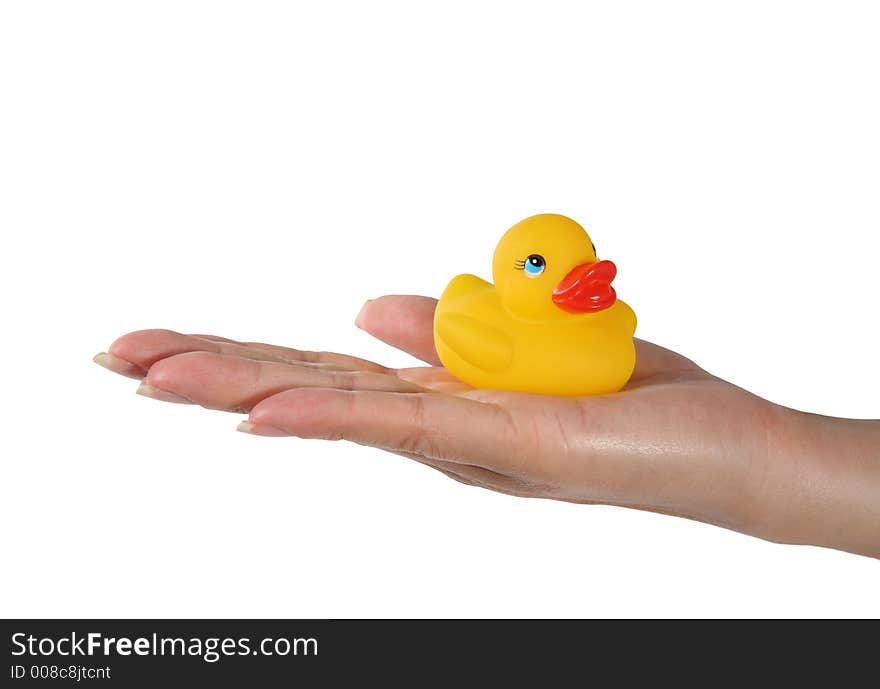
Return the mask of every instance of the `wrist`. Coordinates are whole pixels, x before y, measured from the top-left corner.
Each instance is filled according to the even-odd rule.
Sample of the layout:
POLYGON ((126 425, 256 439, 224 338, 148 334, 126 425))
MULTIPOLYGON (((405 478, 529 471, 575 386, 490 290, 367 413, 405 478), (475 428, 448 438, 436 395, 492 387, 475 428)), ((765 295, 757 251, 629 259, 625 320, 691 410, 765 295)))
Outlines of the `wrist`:
POLYGON ((779 468, 767 473, 765 503, 775 507, 767 510, 766 537, 773 541, 829 547, 880 558, 880 421, 834 418, 779 408, 780 421, 767 449, 781 459, 767 464, 779 468))

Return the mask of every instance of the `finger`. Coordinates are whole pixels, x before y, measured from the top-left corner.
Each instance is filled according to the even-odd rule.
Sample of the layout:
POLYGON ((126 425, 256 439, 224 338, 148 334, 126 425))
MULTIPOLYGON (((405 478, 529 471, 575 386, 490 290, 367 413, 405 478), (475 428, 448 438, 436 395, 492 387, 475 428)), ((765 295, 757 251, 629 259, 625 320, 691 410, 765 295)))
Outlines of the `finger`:
POLYGON ((240 342, 232 339, 214 335, 207 334, 193 333, 187 333, 188 336, 209 340, 217 342, 223 342, 237 344, 241 344, 240 342))
POLYGON ((433 332, 433 316, 437 301, 430 297, 406 295, 389 295, 373 299, 365 303, 355 321, 356 325, 378 339, 432 365, 442 365, 434 347, 433 332))
POLYGON ((349 355, 332 352, 320 352, 304 350, 252 341, 238 341, 217 336, 200 334, 192 336, 199 338, 246 348, 247 351, 258 355, 265 354, 269 358, 275 358, 283 361, 324 365, 345 370, 371 370, 379 372, 386 372, 390 370, 372 361, 349 355))
POLYGON ((636 362, 634 371, 630 379, 630 383, 637 383, 655 376, 669 373, 702 370, 694 362, 675 352, 650 342, 636 338, 634 338, 636 353, 636 362))
POLYGON ((450 394, 461 394, 469 392, 472 388, 455 377, 444 368, 433 366, 422 366, 418 367, 397 369, 393 373, 401 379, 408 381, 428 390, 450 394))
POLYGON ((139 379, 143 377, 146 371, 140 366, 105 352, 100 352, 93 357, 93 362, 113 372, 127 377, 139 379))
POLYGON ((253 432, 265 426, 282 434, 331 440, 343 439, 391 451, 413 453, 425 458, 478 466, 512 476, 521 476, 533 441, 521 437, 514 419, 500 407, 459 397, 435 393, 400 394, 395 392, 351 391, 332 389, 300 389, 283 392, 262 401, 252 409, 245 430, 253 432))
POLYGON ((146 387, 138 391, 148 396, 166 399, 154 389, 208 408, 230 411, 247 411, 262 400, 285 390, 306 387, 338 388, 345 390, 368 390, 391 391, 402 393, 423 391, 421 387, 392 376, 371 371, 342 371, 254 360, 209 352, 188 352, 160 360, 150 368, 145 380, 146 387))
POLYGON ((233 355, 256 360, 299 364, 318 367, 330 367, 342 370, 372 370, 378 372, 388 371, 383 366, 357 358, 335 353, 306 351, 262 345, 257 347, 235 342, 215 340, 183 334, 168 330, 156 329, 137 331, 122 336, 111 345, 109 354, 145 371, 158 361, 171 356, 194 351, 202 351, 233 355))

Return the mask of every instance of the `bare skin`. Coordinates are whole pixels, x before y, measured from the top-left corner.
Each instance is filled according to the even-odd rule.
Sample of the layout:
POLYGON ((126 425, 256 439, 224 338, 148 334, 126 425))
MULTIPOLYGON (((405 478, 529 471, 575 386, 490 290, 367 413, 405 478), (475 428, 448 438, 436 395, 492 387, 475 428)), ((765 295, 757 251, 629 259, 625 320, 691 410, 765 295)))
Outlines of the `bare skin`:
POLYGON ((647 342, 637 340, 637 366, 629 385, 619 393, 594 397, 566 398, 468 388, 442 368, 433 347, 432 320, 436 300, 415 296, 388 296, 367 302, 356 324, 381 340, 426 362, 429 366, 394 370, 356 357, 157 330, 138 331, 122 336, 94 361, 122 375, 144 379, 138 392, 157 399, 250 414, 238 429, 255 435, 342 439, 400 454, 433 468, 462 483, 520 496, 625 506, 695 519, 781 543, 820 545, 880 558, 880 421, 841 419, 807 414, 776 405, 709 374, 684 356, 647 342))

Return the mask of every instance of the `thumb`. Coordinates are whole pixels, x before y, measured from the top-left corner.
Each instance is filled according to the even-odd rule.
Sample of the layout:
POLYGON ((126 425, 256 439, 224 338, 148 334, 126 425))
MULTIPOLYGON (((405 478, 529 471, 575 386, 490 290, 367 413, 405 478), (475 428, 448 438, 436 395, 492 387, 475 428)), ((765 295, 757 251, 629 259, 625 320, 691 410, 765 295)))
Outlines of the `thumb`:
POLYGON ((358 327, 384 342, 432 365, 441 365, 434 346, 433 335, 433 317, 437 300, 429 297, 410 295, 386 295, 367 301, 356 318, 355 323, 358 327))

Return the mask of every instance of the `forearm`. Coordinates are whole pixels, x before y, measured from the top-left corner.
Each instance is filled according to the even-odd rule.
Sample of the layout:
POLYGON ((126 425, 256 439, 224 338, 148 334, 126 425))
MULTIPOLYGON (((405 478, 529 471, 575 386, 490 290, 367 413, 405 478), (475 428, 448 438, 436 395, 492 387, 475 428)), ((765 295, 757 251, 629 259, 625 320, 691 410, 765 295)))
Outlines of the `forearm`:
POLYGON ((786 428, 778 437, 779 450, 786 458, 787 470, 774 477, 768 477, 767 489, 781 493, 779 503, 786 506, 785 514, 775 511, 768 523, 772 540, 829 547, 880 558, 880 421, 843 419, 785 410, 786 428))

